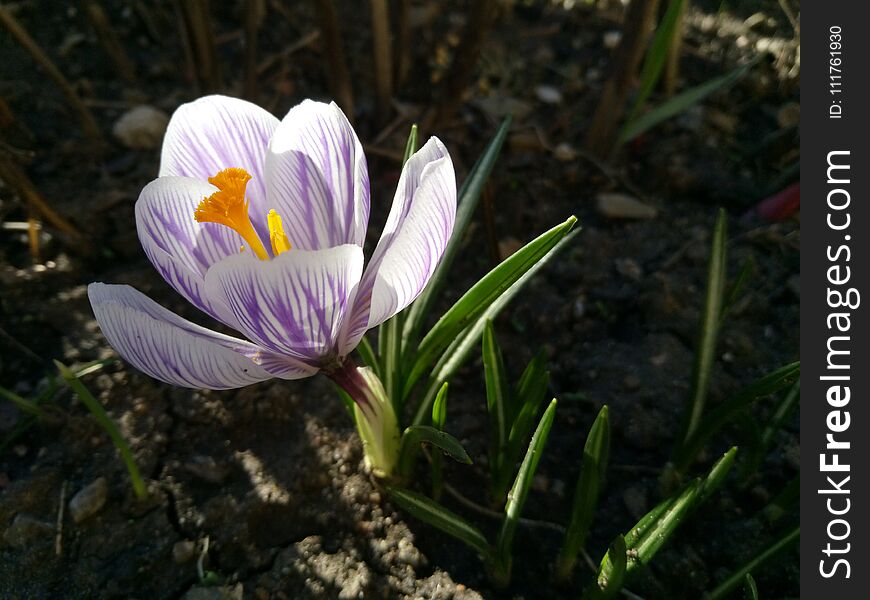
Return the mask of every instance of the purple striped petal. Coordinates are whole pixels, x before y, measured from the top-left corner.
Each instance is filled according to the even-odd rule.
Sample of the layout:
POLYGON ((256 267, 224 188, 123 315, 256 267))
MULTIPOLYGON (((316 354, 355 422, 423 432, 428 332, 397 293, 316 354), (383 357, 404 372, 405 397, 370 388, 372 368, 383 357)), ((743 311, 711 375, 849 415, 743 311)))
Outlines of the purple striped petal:
POLYGON ((203 287, 204 275, 210 266, 228 256, 238 253, 243 240, 237 233, 228 227, 213 223, 198 223, 194 217, 194 210, 202 198, 214 192, 216 188, 207 182, 185 177, 159 177, 147 185, 142 191, 135 207, 137 229, 140 241, 150 261, 169 284, 190 302, 208 314, 234 328, 238 327, 230 311, 219 301, 205 297, 203 287))
POLYGON ((185 387, 216 389, 227 389, 239 387, 274 377, 297 380, 317 373, 317 368, 289 357, 276 355, 246 341, 219 333, 197 325, 164 308, 131 286, 93 283, 88 286, 88 295, 96 317, 106 338, 123 358, 144 372, 164 382, 185 387))
POLYGON ((406 307, 422 292, 442 255, 453 230, 456 210, 456 188, 454 168, 448 152, 439 139, 433 137, 407 161, 401 175, 391 210, 381 237, 360 284, 351 318, 342 336, 339 354, 346 355, 356 346, 365 331, 385 321, 406 307))
POLYGON ((328 358, 334 353, 340 331, 362 272, 363 260, 362 249, 355 245, 344 245, 323 250, 313 251, 291 249, 268 261, 260 261, 249 253, 230 257, 212 267, 206 275, 206 290, 210 298, 221 298, 232 311, 243 333, 258 344, 277 353, 292 356, 312 363, 328 358))
POLYGON ((159 176, 188 176, 205 181, 218 172, 229 167, 241 167, 253 176, 247 187, 247 194, 251 205, 258 208, 251 213, 252 222, 263 239, 268 239, 266 221, 265 155, 272 135, 279 123, 278 119, 263 109, 247 101, 220 95, 211 95, 181 106, 175 111, 169 123, 163 143, 159 176))
POLYGON ((273 208, 282 215, 285 231, 294 249, 317 250, 347 244, 363 245, 369 214, 369 180, 366 159, 361 145, 352 127, 336 103, 326 104, 307 100, 290 110, 273 135, 266 158, 267 200, 266 209, 273 208))

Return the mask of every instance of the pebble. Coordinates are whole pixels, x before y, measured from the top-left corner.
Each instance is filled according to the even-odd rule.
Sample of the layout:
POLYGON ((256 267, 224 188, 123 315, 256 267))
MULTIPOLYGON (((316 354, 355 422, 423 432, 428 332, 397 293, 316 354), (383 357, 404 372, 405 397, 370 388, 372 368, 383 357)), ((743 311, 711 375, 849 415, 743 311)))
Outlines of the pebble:
POLYGON ((562 142, 556 146, 553 152, 556 159, 563 162, 571 162, 577 159, 578 154, 575 148, 566 142, 562 142))
POLYGON ((168 115, 160 110, 148 105, 139 105, 124 113, 115 123, 113 127, 113 135, 126 147, 132 149, 150 150, 158 147, 162 140, 169 121, 168 115))
POLYGON ((196 546, 194 542, 189 540, 184 540, 177 542, 173 545, 172 552, 173 559, 176 564, 183 564, 188 562, 194 558, 196 554, 196 546))
POLYGON ((546 85, 540 85, 535 88, 535 94, 538 100, 546 104, 558 104, 562 102, 563 98, 561 91, 554 86, 546 85))
POLYGON ((622 32, 615 30, 613 31, 609 31, 604 33, 602 40, 604 47, 608 49, 612 49, 616 48, 619 44, 621 40, 622 36, 622 32))
POLYGON ((19 513, 4 533, 3 538, 5 542, 12 546, 20 548, 25 547, 38 538, 50 535, 54 532, 54 527, 49 523, 45 522, 26 514, 19 513))
POLYGON ((651 219, 656 217, 657 213, 656 209, 629 195, 618 193, 599 193, 596 199, 598 212, 607 218, 616 219, 651 219))
POLYGON ((99 477, 74 495, 69 502, 69 511, 73 521, 77 524, 96 514, 105 504, 108 490, 107 482, 104 477, 99 477))
POLYGON ((640 281, 643 275, 643 271, 640 265, 632 258, 615 259, 615 267, 618 273, 627 279, 636 282, 640 281))
POLYGON ((194 476, 209 483, 220 484, 224 482, 229 474, 229 468, 225 465, 217 462, 214 458, 207 456, 197 455, 184 464, 184 469, 194 476))

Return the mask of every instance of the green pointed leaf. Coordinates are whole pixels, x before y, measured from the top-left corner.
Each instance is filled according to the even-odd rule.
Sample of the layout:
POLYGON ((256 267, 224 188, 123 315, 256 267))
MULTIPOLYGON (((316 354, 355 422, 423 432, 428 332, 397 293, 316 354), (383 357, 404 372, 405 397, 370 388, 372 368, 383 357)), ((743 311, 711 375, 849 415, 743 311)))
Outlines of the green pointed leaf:
POLYGON ((407 452, 412 455, 417 451, 422 443, 428 443, 435 446, 457 461, 466 464, 473 464, 471 459, 459 441, 449 434, 429 426, 409 426, 405 431, 402 437, 402 455, 405 456, 407 452))
POLYGON ((510 492, 505 507, 505 512, 496 545, 496 580, 505 582, 510 578, 512 544, 519 520, 529 492, 533 478, 540 460, 555 417, 557 400, 553 399, 541 419, 532 437, 527 451, 510 492))
POLYGON ((707 441, 723 427, 729 423, 744 410, 757 400, 771 395, 791 385, 800 378, 800 362, 795 362, 784 366, 758 380, 720 405, 702 420, 695 433, 678 452, 675 456, 674 465, 678 472, 684 472, 707 441))
POLYGON ((134 460, 129 446, 114 423, 109 417, 100 403, 87 388, 67 366, 55 360, 54 362, 62 377, 82 402, 87 407, 99 424, 107 433, 112 440, 119 452, 130 476, 134 490, 138 498, 142 499, 147 496, 146 488, 134 460))
POLYGON ((589 431, 584 448, 580 474, 578 478, 573 501, 571 518, 564 539, 557 563, 557 577, 563 581, 569 580, 578 554, 585 545, 590 526, 593 520, 609 459, 610 437, 610 427, 608 415, 608 408, 605 404, 600 411, 589 431))
POLYGON ((0 387, 0 398, 4 398, 16 406, 23 412, 35 417, 43 417, 45 414, 38 404, 19 395, 1 386, 0 387))
POLYGON ((433 304, 441 292, 474 213, 510 128, 511 118, 507 117, 502 123, 499 129, 471 170, 467 178, 458 192, 458 207, 453 232, 440 261, 424 291, 410 307, 403 334, 403 346, 406 350, 414 347, 419 339, 426 318, 431 311, 433 304))
POLYGON ((727 215, 720 208, 714 228, 708 270, 704 304, 698 344, 693 369, 690 397, 683 420, 682 433, 679 439, 679 445, 684 444, 695 432, 702 417, 707 397, 714 360, 722 312, 726 274, 727 215))
POLYGON ((750 573, 746 573, 744 580, 744 595, 747 600, 759 600, 759 597, 756 583, 754 579, 750 573))
POLYGON ((704 596, 704 600, 718 600, 730 597, 731 593, 744 581, 747 574, 757 570, 764 564, 779 554, 795 545, 799 542, 800 534, 799 524, 788 530, 762 550, 713 590, 704 596))
POLYGON ((641 71, 639 88, 633 108, 627 121, 631 123, 636 117, 657 84, 671 47, 673 37, 677 30, 678 21, 682 15, 684 0, 670 0, 667 10, 655 32, 653 40, 647 53, 641 71))
POLYGON ((503 460, 503 453, 507 440, 508 432, 507 411, 511 401, 501 351, 496 340, 491 319, 487 320, 484 327, 482 349, 482 353, 485 376, 487 409, 490 417, 491 435, 490 461, 494 474, 503 460))
POLYGON ((494 319, 539 271, 573 239, 577 231, 567 234, 546 254, 532 266, 482 312, 472 324, 459 333, 446 349, 442 351, 438 360, 430 375, 425 392, 414 414, 413 424, 420 424, 426 419, 433 400, 442 382, 449 380, 470 354, 480 340, 486 321, 494 319))
POLYGON ((435 398, 432 411, 432 423, 434 427, 443 431, 446 421, 448 383, 444 382, 435 398))
POLYGON ((537 237, 493 269, 458 300, 437 322, 421 342, 416 359, 409 373, 405 384, 404 393, 406 397, 418 379, 467 326, 473 323, 504 293, 518 280, 553 249, 559 241, 567 235, 576 223, 576 217, 571 216, 568 220, 537 237))
POLYGON ((601 562, 598 573, 594 582, 583 594, 583 600, 609 600, 616 597, 623 587, 626 575, 628 560, 628 556, 626 541, 622 535, 618 535, 610 545, 607 552, 601 562))
POLYGON ((485 560, 489 560, 493 554, 490 546, 482 532, 455 513, 424 496, 406 489, 388 486, 386 487, 392 499, 404 510, 416 518, 437 528, 463 542, 479 553, 485 560))
POLYGON ((703 484, 697 502, 699 504, 704 502, 723 485, 735 461, 738 449, 737 447, 732 447, 714 464, 707 476, 702 482, 703 484))
POLYGON ((407 141, 403 157, 402 163, 403 167, 408 160, 418 149, 418 128, 417 124, 412 124, 411 130, 407 141))
POLYGON ((363 336, 357 349, 364 364, 372 369, 378 377, 381 380, 381 367, 376 354, 367 337, 363 336))
POLYGON ((746 74, 752 65, 751 63, 739 67, 731 72, 689 89, 673 97, 661 105, 626 124, 619 137, 619 143, 622 144, 633 139, 664 121, 683 112, 709 95, 734 83, 746 74))

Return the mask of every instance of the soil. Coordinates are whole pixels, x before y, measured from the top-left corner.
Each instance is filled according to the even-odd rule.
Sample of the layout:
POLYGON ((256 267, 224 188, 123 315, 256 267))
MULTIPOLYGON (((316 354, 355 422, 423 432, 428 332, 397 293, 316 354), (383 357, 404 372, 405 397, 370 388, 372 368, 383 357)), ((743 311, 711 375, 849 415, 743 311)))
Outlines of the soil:
MULTIPOLYGON (((596 161, 580 150, 608 66, 607 34, 619 30, 619 6, 530 2, 503 9, 484 48, 476 79, 453 123, 436 132, 451 150, 461 181, 507 109, 516 119, 486 194, 491 210, 477 214, 441 304, 446 307, 494 264, 494 259, 575 213, 583 231, 501 316, 496 329, 509 366, 516 374, 541 347, 549 358, 552 394, 561 403, 524 517, 566 524, 586 433, 601 405, 609 405, 613 431, 611 467, 587 548, 596 563, 616 533, 624 532, 661 498, 660 481, 688 395, 713 221, 720 205, 729 212, 729 275, 749 264, 750 280, 723 327, 710 394, 711 407, 764 374, 798 357, 799 216, 768 222, 744 213, 796 179, 799 63, 793 29, 776 2, 694 3, 688 14, 682 85, 697 85, 750 59, 759 61, 743 79, 625 146, 612 161, 596 161), (612 219, 596 209, 599 193, 624 193, 656 210, 654 219, 612 219)), ((361 445, 346 412, 327 381, 268 382, 232 392, 193 392, 160 384, 118 360, 83 378, 121 429, 150 488, 148 501, 138 501, 113 443, 74 395, 62 389, 48 404, 49 417, 32 425, 9 403, 0 403, 0 440, 21 433, 0 452, 0 598, 427 598, 576 598, 593 572, 581 563, 570 586, 554 586, 550 574, 561 536, 547 527, 523 527, 516 541, 513 580, 508 590, 494 590, 473 550, 399 511, 364 471, 361 445), (69 515, 68 499, 101 477, 108 482, 104 503, 78 523, 69 515)), ((5 229, 0 237, 0 385, 28 398, 46 387, 52 358, 73 365, 117 357, 101 335, 85 295, 89 281, 128 283, 188 319, 209 323, 160 279, 139 248, 133 217, 134 199, 157 170, 160 149, 134 150, 109 137, 113 123, 130 108, 144 102, 168 113, 199 94, 185 63, 173 3, 103 2, 137 70, 137 84, 120 81, 80 10, 35 0, 8 5, 91 106, 111 146, 101 157, 90 152, 63 97, 12 39, 0 36, 0 93, 15 117, 1 132, 6 144, 30 155, 26 171, 46 200, 88 236, 90 253, 74 247, 48 224, 41 233, 38 261, 29 254, 26 233, 5 229)), ((702 507, 629 588, 641 598, 698 598, 750 557, 781 528, 761 518, 761 511, 798 472, 798 422, 795 414, 756 474, 730 483, 702 507)), ((369 27, 342 23, 357 99, 356 127, 369 150, 373 205, 369 242, 375 244, 398 178, 397 161, 408 126, 429 104, 460 33, 466 3, 414 2, 415 52, 411 78, 398 94, 408 118, 376 142, 369 27)), ((269 61, 259 85, 258 102, 279 115, 304 97, 329 98, 318 39, 285 56, 280 51, 317 28, 309 3, 271 3, 260 36, 260 61, 269 61)), ((487 422, 480 360, 471 360, 451 385, 447 429, 464 443, 476 465, 448 464, 447 481, 472 500, 485 505, 487 422)), ((241 3, 212 3, 226 94, 241 95, 243 49, 241 3)), ((790 551, 754 574, 763 598, 798 596, 797 551, 790 551)), ((742 425, 717 438, 693 468, 701 474, 724 449, 748 440, 742 425)), ((0 187, 0 222, 27 221, 25 205, 10 187, 0 187)), ((443 501, 493 535, 498 522, 448 498, 443 501)), ((755 407, 751 418, 763 423, 771 403, 755 407)))

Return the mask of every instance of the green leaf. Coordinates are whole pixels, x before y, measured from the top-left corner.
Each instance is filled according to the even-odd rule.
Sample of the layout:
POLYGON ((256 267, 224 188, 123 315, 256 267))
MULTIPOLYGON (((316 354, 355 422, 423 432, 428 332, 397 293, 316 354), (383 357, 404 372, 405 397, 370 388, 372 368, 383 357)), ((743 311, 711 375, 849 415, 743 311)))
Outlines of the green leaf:
POLYGON ((674 465, 677 471, 684 472, 694 459, 697 454, 709 439, 750 405, 758 399, 769 396, 793 384, 800 376, 800 362, 795 362, 784 366, 758 380, 754 383, 726 401, 705 417, 698 427, 694 435, 685 444, 675 456, 674 465))
POLYGON ((771 502, 761 511, 768 523, 773 523, 777 521, 787 514, 799 502, 800 486, 800 475, 798 474, 789 481, 789 482, 771 502))
POLYGON ((574 496, 571 517, 564 539, 557 563, 557 578, 563 582, 570 579, 579 551, 584 548, 588 534, 594 515, 608 464, 610 443, 610 429, 607 406, 605 404, 601 409, 590 430, 584 447, 583 458, 574 496))
POLYGON ((706 82, 676 95, 656 108, 642 115, 626 124, 619 137, 619 143, 622 144, 633 139, 666 120, 683 112, 709 95, 734 83, 747 73, 753 63, 749 63, 740 67, 729 73, 706 82))
POLYGON ((757 471, 763 461, 765 456, 772 447, 775 441, 775 437, 784 426, 788 418, 799 405, 800 395, 800 381, 797 380, 777 404, 773 412, 761 429, 757 445, 749 458, 744 461, 742 477, 744 480, 757 471))
POLYGON ((386 486, 391 497, 401 508, 416 518, 437 528, 463 542, 475 550, 486 560, 492 559, 492 549, 482 532, 458 515, 439 504, 422 495, 409 490, 390 486, 386 486))
POLYGON ((708 267, 706 290, 698 344, 693 370, 690 397, 683 420, 682 433, 678 442, 678 449, 695 433, 704 411, 713 367, 722 311, 726 273, 727 216, 724 210, 720 209, 715 223, 708 267))
POLYGON ((511 118, 509 117, 503 121, 496 134, 484 150, 473 167, 458 193, 458 205, 453 232, 440 261, 424 291, 410 307, 403 332, 403 349, 408 350, 416 345, 426 318, 443 287, 474 213, 510 128, 511 118))
POLYGON ((744 580, 744 595, 747 600, 759 600, 759 597, 756 583, 754 579, 750 573, 746 573, 744 580))
POLYGON ((634 120, 659 81, 661 73, 666 61, 679 20, 682 15, 684 0, 670 0, 667 10, 655 32, 653 39, 644 61, 640 76, 640 86, 632 110, 628 119, 628 123, 634 120))
POLYGON ((412 124, 411 128, 404 152, 402 163, 403 167, 408 160, 418 149, 418 128, 417 124, 412 124))
MULTIPOLYGON (((448 383, 444 382, 435 398, 432 410, 432 424, 437 429, 443 431, 446 423, 447 401, 448 383)), ((441 496, 443 488, 443 454, 436 452, 431 455, 431 466, 432 496, 435 500, 439 500, 441 496)))
POLYGON ((714 464, 707 476, 702 482, 702 487, 697 501, 699 504, 704 502, 716 491, 722 486, 734 463, 738 449, 737 447, 732 447, 714 464))
POLYGON ((493 473, 490 494, 495 504, 502 504, 513 477, 517 463, 526 447, 546 396, 549 379, 544 356, 540 353, 529 364, 518 382, 514 410, 518 409, 518 413, 510 417, 511 423, 506 446, 502 454, 502 458, 493 473))
POLYGON ((511 553, 513 541, 522 511, 528 495, 535 472, 539 463, 551 428, 554 420, 557 400, 553 399, 543 415, 533 435, 526 453, 508 497, 503 520, 496 544, 496 554, 494 566, 494 577, 497 583, 505 584, 509 581, 512 561, 511 553))
POLYGON ((746 575, 757 570, 765 563, 780 553, 797 544, 800 536, 800 529, 797 524, 763 549, 713 590, 704 596, 704 600, 717 600, 729 597, 732 591, 745 581, 746 575))
POLYGON ((538 237, 496 267, 475 285, 447 311, 422 341, 413 367, 408 374, 405 384, 404 395, 408 395, 417 381, 433 361, 439 360, 432 372, 434 378, 429 383, 435 388, 427 391, 415 414, 414 424, 422 423, 430 409, 432 400, 441 382, 448 380, 480 338, 487 319, 493 319, 548 260, 555 254, 554 249, 564 247, 558 243, 565 240, 576 222, 576 217, 571 218, 538 237))
POLYGON ((400 458, 400 473, 408 474, 421 444, 428 443, 437 447, 457 461, 466 464, 472 464, 472 460, 458 440, 445 432, 429 426, 410 426, 405 431, 402 437, 402 446, 400 458))
POLYGON ((626 541, 622 535, 618 535, 610 545, 607 552, 602 560, 594 583, 585 590, 582 596, 582 600, 609 600, 616 597, 623 587, 626 574, 628 561, 626 541))
POLYGON ((447 401, 448 383, 444 382, 435 398, 432 410, 432 423, 434 427, 443 431, 446 421, 447 401))
POLYGON ((493 475, 497 472, 504 457, 503 452, 507 442, 508 432, 507 411, 511 401, 501 351, 496 340, 491 319, 487 320, 484 327, 482 349, 482 353, 485 376, 487 409, 490 417, 491 431, 491 437, 490 458, 493 475))
POLYGON ((23 412, 35 417, 44 417, 45 415, 44 411, 39 407, 37 403, 27 399, 3 387, 0 387, 0 396, 14 404, 23 412))
POLYGON ((55 360, 54 362, 62 377, 89 410, 102 428, 106 431, 117 448, 127 469, 131 479, 134 490, 138 498, 142 499, 147 496, 146 488, 134 460, 129 446, 114 423, 109 417, 100 403, 85 386, 67 366, 55 360))
POLYGON ((373 370, 380 380, 381 378, 381 367, 376 354, 367 337, 368 336, 363 336, 357 349, 364 364, 373 370))

